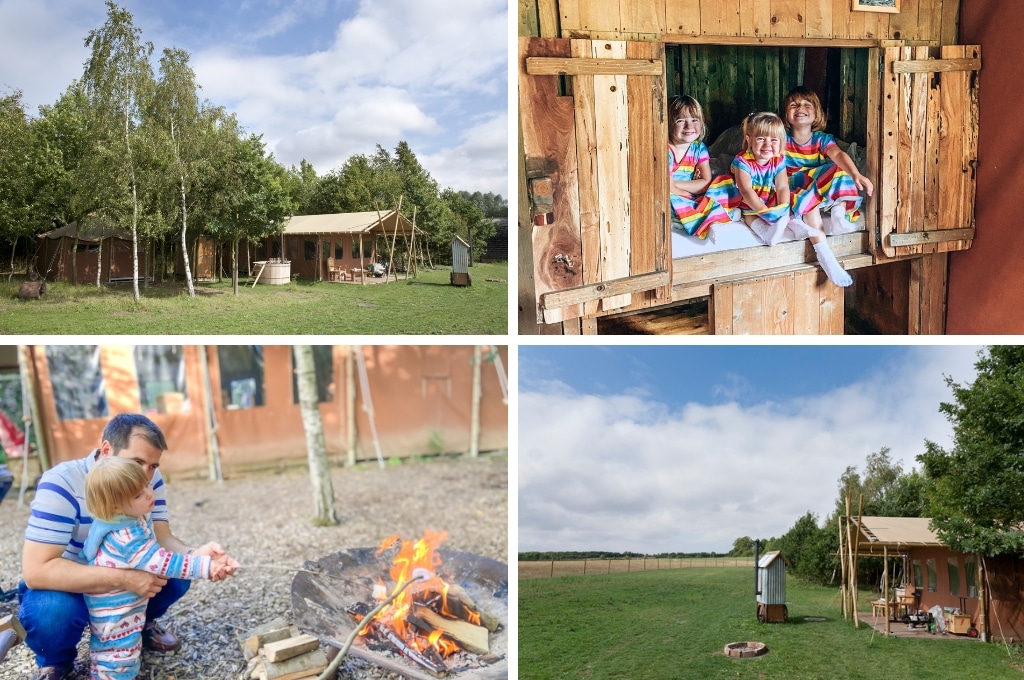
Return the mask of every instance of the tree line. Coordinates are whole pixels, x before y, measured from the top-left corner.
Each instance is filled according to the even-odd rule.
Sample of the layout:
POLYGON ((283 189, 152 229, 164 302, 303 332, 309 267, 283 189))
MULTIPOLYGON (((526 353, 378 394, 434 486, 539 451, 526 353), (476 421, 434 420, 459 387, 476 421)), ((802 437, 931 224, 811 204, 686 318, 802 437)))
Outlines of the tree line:
POLYGON ((665 552, 653 554, 648 554, 633 552, 588 551, 527 551, 518 553, 518 561, 565 561, 596 560, 654 559, 672 559, 711 558, 722 557, 723 553, 709 552, 665 552))
MULTIPOLYGON (((851 498, 853 516, 929 517, 938 539, 955 551, 987 556, 1024 554, 1024 346, 991 346, 979 353, 976 378, 972 384, 959 384, 946 377, 955 401, 941 403, 939 408, 953 427, 953 445, 948 449, 926 439, 923 452, 915 457, 921 468, 907 471, 891 457, 888 446, 867 455, 862 471, 850 465, 838 479, 835 508, 822 522, 811 511, 800 517, 784 535, 762 540, 762 550, 781 550, 789 560, 792 572, 816 583, 833 583, 839 577, 839 528, 847 513, 846 498, 851 498)), ((881 559, 861 559, 860 579, 866 584, 878 583, 882 569, 881 559)), ((745 536, 735 540, 730 556, 753 555, 754 540, 745 536)))
POLYGON ((194 296, 188 244, 201 233, 231 247, 233 283, 237 295, 237 250, 242 241, 256 243, 281 231, 286 216, 393 209, 401 201, 403 215, 415 213, 417 225, 441 257, 454 234, 470 240, 478 254, 496 230, 492 218, 507 215, 507 201, 499 195, 441 189, 404 140, 392 152, 378 145, 373 155, 353 155, 341 167, 319 176, 309 162, 285 169, 268 151, 260 134, 243 129, 234 113, 199 97, 199 85, 185 49, 165 48, 153 72, 154 44, 144 41, 129 12, 107 0, 107 21, 84 39, 91 53, 80 78, 73 81, 55 103, 41 106, 37 117, 28 116, 19 89, 0 96, 0 238, 11 244, 11 272, 18 243, 60 226, 75 224, 77 231, 88 225, 129 230, 135 247, 133 296, 139 300, 138 249, 142 247, 162 263, 162 276, 177 251, 183 257, 189 296, 194 296))

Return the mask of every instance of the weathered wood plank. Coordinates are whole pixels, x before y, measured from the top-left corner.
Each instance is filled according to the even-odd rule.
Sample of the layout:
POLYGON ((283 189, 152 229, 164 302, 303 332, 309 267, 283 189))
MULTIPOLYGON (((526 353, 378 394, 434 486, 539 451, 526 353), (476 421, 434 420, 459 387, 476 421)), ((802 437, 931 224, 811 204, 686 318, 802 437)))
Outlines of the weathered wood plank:
POLYGON ((608 0, 604 2, 595 2, 591 0, 582 0, 578 3, 579 23, 579 28, 592 34, 596 32, 607 34, 620 32, 624 29, 620 25, 620 0, 608 0))
POLYGON ((739 15, 740 35, 766 37, 772 35, 772 0, 748 0, 739 5, 739 15))
MULTIPOLYGON (((575 104, 575 124, 578 174, 583 280, 586 284, 602 281, 601 258, 601 242, 597 150, 595 122, 594 78, 582 77, 574 80, 573 96, 575 104)), ((589 59, 592 53, 591 40, 571 40, 571 55, 577 59, 589 59)), ((584 305, 583 315, 595 315, 598 310, 597 300, 584 305)))
POLYGON ((556 309, 567 306, 580 304, 589 301, 649 290, 662 286, 668 285, 670 276, 669 272, 653 272, 648 274, 626 277, 554 292, 545 293, 541 295, 541 306, 546 310, 556 309))
MULTIPOLYGON (((947 229, 918 231, 905 234, 892 234, 889 238, 892 246, 897 247, 926 244, 936 244, 945 242, 969 240, 974 239, 975 229, 971 228, 947 229)), ((924 225, 929 228, 935 225, 924 225)))
POLYGON ((878 39, 854 38, 774 38, 770 36, 761 37, 751 36, 721 36, 709 35, 693 36, 682 34, 667 34, 661 37, 665 43, 681 42, 695 44, 765 46, 802 47, 862 48, 878 47, 878 39))
POLYGON ((560 37, 558 27, 559 23, 558 8, 558 0, 537 0, 539 29, 541 37, 560 37))
POLYGON ((927 117, 925 135, 925 139, 923 215, 924 229, 929 230, 938 229, 939 195, 939 132, 941 108, 941 98, 939 82, 939 78, 928 78, 927 117))
POLYGON ((795 293, 791 310, 794 335, 815 335, 819 333, 819 295, 817 290, 818 276, 819 272, 813 269, 793 271, 795 293))
POLYGON ((670 0, 665 4, 666 22, 666 33, 684 36, 695 36, 701 34, 701 19, 700 0, 670 0))
MULTIPOLYGON (((630 276, 630 209, 628 187, 629 128, 627 94, 627 79, 625 75, 594 75, 595 104, 595 123, 598 154, 599 199, 602 259, 602 273, 607 280, 630 276)), ((593 58, 625 59, 627 45, 621 41, 594 41, 591 46, 593 58)), ((602 299, 601 310, 605 311, 630 305, 631 294, 602 299)))
POLYGON ((318 638, 308 634, 301 634, 296 636, 265 644, 263 648, 263 653, 266 659, 271 662, 280 662, 320 648, 320 642, 318 638))
MULTIPOLYGON (((925 157, 928 112, 927 107, 929 97, 928 90, 929 76, 924 73, 913 73, 908 75, 910 82, 912 102, 909 121, 911 126, 910 143, 910 194, 901 194, 901 200, 909 202, 907 232, 922 230, 924 226, 925 157)), ((929 55, 927 46, 912 48, 916 60, 927 60, 929 55)))
POLYGON ((816 287, 819 310, 818 335, 843 335, 845 331, 845 290, 837 286, 826 278, 822 284, 816 287))
MULTIPOLYGON (((630 275, 656 271, 656 250, 659 230, 655 225, 661 219, 655 215, 665 210, 661 191, 655 189, 664 186, 664 195, 668 195, 667 176, 667 159, 657 166, 652 162, 659 150, 665 149, 668 138, 655 140, 656 123, 665 116, 662 110, 665 106, 663 96, 656 110, 653 102, 655 93, 651 77, 627 77, 628 131, 629 141, 628 178, 630 213, 630 275)), ((663 48, 660 44, 631 42, 626 44, 626 58, 650 58, 656 47, 660 55, 663 48)), ((653 291, 632 295, 632 304, 636 308, 649 306, 656 299, 653 291)))
POLYGON ((938 32, 938 37, 941 45, 951 45, 957 43, 958 37, 960 6, 960 2, 946 0, 942 1, 941 22, 938 32))
MULTIPOLYGON (((540 76, 547 75, 646 75, 655 76, 662 75, 664 71, 661 61, 641 60, 632 60, 595 57, 591 59, 557 58, 551 57, 527 57, 526 62, 527 74, 540 76)), ((615 41, 602 41, 608 44, 615 41)))
POLYGON ((701 0, 701 30, 703 35, 724 36, 740 36, 740 0, 701 0))
POLYGON ((833 37, 833 4, 825 0, 808 0, 806 8, 805 33, 806 38, 824 38, 829 39, 833 37))
POLYGON ((766 326, 768 319, 763 305, 764 299, 764 279, 754 279, 735 283, 733 287, 733 310, 732 335, 762 335, 766 333, 766 326))
POLYGON ((867 52, 866 75, 867 79, 866 100, 866 159, 864 172, 874 185, 873 195, 866 197, 863 209, 866 229, 871 236, 870 251, 874 251, 876 247, 880 182, 879 170, 882 151, 882 138, 885 132, 881 130, 882 82, 882 51, 873 47, 867 52))
MULTIPOLYGON (((968 86, 969 111, 965 127, 965 160, 969 169, 967 176, 968 181, 966 190, 962 215, 968 224, 975 225, 975 210, 977 190, 978 150, 978 138, 980 126, 979 109, 979 102, 978 73, 974 73, 968 76, 968 86)), ((965 55, 980 59, 981 45, 971 45, 963 47, 965 55)), ((970 247, 970 241, 960 244, 961 249, 970 247)))
POLYGON ((980 59, 970 58, 944 58, 937 59, 906 61, 894 61, 892 68, 895 73, 925 73, 967 71, 976 71, 981 69, 980 59))
POLYGON ((945 326, 945 306, 947 283, 948 253, 933 253, 911 260, 909 295, 909 335, 943 334, 945 326))
MULTIPOLYGON (((905 233, 910 231, 910 219, 911 207, 909 199, 913 175, 912 159, 913 155, 912 141, 914 126, 913 113, 914 109, 913 90, 911 78, 906 74, 899 74, 897 87, 898 109, 896 133, 898 146, 899 166, 896 179, 898 201, 896 211, 896 233, 905 233)), ((912 47, 899 48, 903 59, 912 59, 912 47)))
POLYGON ((900 111, 899 75, 891 72, 890 63, 902 57, 901 48, 886 48, 881 51, 886 66, 881 81, 881 155, 879 180, 876 190, 878 197, 878 226, 881 233, 878 245, 882 247, 887 257, 895 257, 895 250, 888 245, 888 234, 895 232, 897 227, 897 210, 899 194, 899 188, 897 184, 901 163, 898 132, 900 111))
POLYGON ((766 277, 758 287, 762 296, 761 307, 765 316, 762 325, 762 332, 767 335, 790 335, 794 333, 792 309, 795 305, 795 274, 789 274, 781 276, 766 277))
POLYGON ((624 31, 632 33, 662 35, 665 31, 666 0, 647 0, 643 2, 632 1, 620 2, 621 22, 624 31))
POLYGON ((919 0, 900 0, 899 12, 886 15, 889 23, 887 36, 894 40, 916 40, 921 39, 919 20, 919 0))
MULTIPOLYGON (((964 166, 963 149, 967 132, 964 105, 970 74, 964 71, 944 72, 938 78, 940 85, 939 104, 940 108, 939 155, 939 204, 936 227, 941 230, 961 228, 969 224, 964 219, 964 195, 967 184, 965 177, 968 168, 964 166)), ((946 46, 941 48, 941 57, 955 57, 963 54, 961 46, 946 46)))
POLYGON ((733 335, 733 292, 734 284, 730 282, 722 282, 714 285, 710 291, 709 308, 709 330, 712 335, 733 335))
MULTIPOLYGON (((582 255, 579 227, 579 206, 573 98, 558 96, 558 76, 531 76, 521 71, 519 81, 523 146, 527 165, 540 165, 555 184, 553 212, 554 222, 549 225, 534 226, 532 234, 533 272, 535 290, 538 296, 549 291, 577 286, 583 283, 581 263, 582 255)), ((553 56, 568 57, 570 46, 567 40, 521 38, 520 43, 520 60, 523 65, 527 56, 553 56)), ((554 323, 581 315, 582 308, 571 308, 542 312, 534 301, 540 323, 554 323)))
POLYGON ((822 0, 772 0, 771 5, 770 29, 772 37, 791 37, 796 38, 805 36, 807 31, 806 19, 809 5, 818 5, 822 0))

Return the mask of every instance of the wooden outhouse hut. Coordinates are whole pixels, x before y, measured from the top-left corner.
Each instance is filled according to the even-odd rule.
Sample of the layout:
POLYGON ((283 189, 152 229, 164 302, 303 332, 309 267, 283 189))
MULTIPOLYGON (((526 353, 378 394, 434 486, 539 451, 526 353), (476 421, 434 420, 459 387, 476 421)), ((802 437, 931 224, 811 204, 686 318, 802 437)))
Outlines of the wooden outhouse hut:
MULTIPOLYGON (((97 263, 98 255, 101 267, 100 280, 103 284, 133 280, 132 235, 130 231, 105 226, 97 222, 91 222, 77 229, 77 223, 71 223, 38 236, 39 244, 36 259, 36 268, 42 278, 52 281, 70 281, 73 269, 73 257, 77 262, 77 284, 95 283, 97 279, 97 263)), ((139 260, 138 269, 140 279, 145 276, 147 263, 146 254, 140 243, 138 253, 139 260)))
POLYGON ((959 0, 902 0, 898 12, 867 11, 848 0, 781 0, 771 3, 746 0, 520 0, 518 57, 521 143, 519 150, 520 333, 613 333, 812 334, 863 331, 902 334, 944 333, 950 252, 970 249, 975 235, 974 215, 978 160, 980 46, 958 44, 959 0), (689 93, 703 103, 713 161, 716 142, 752 110, 779 111, 788 90, 799 84, 817 91, 830 120, 827 131, 839 139, 876 188, 863 202, 861 230, 828 238, 831 248, 856 283, 845 291, 826 280, 808 241, 795 241, 771 247, 753 244, 739 229, 736 238, 712 245, 674 232, 669 204, 666 106, 672 96, 689 93))
POLYGON ((467 286, 471 285, 471 279, 469 271, 470 261, 470 245, 458 236, 453 236, 451 244, 452 250, 452 272, 450 278, 451 285, 462 286, 467 286))
MULTIPOLYGON (((957 552, 942 543, 929 527, 930 518, 877 517, 851 517, 854 553, 859 557, 901 558, 906 567, 904 572, 886 570, 883 591, 900 586, 910 586, 915 593, 914 602, 917 609, 927 611, 936 605, 948 609, 961 609, 986 639, 1019 640, 1024 638, 1024 559, 1017 554, 983 558, 977 555, 957 552)), ((889 607, 899 606, 899 602, 892 602, 889 607)), ((847 539, 845 550, 851 549, 847 539)))
MULTIPOLYGON (((397 241, 398 245, 413 238, 414 225, 399 212, 393 210, 379 213, 375 211, 352 213, 294 216, 287 219, 282 234, 267 239, 252 251, 252 257, 255 261, 279 258, 290 261, 292 274, 304 279, 329 280, 328 260, 333 259, 335 267, 345 270, 349 279, 355 278, 380 258, 388 259, 392 242, 397 241)), ((240 248, 239 269, 247 269, 249 265, 242 261, 244 248, 240 248)))
POLYGON ((788 620, 788 607, 786 603, 786 569, 789 563, 786 557, 779 551, 772 551, 761 555, 757 563, 757 587, 756 596, 758 621, 762 623, 771 622, 784 622, 788 620))

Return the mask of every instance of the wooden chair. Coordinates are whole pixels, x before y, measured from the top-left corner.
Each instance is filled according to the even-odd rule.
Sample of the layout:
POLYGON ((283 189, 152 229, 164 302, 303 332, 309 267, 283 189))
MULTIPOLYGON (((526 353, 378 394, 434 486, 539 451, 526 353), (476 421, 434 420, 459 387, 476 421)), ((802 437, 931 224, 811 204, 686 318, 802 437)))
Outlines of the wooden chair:
POLYGON ((342 281, 347 279, 346 270, 342 267, 337 265, 334 257, 327 257, 327 271, 328 281, 342 281))

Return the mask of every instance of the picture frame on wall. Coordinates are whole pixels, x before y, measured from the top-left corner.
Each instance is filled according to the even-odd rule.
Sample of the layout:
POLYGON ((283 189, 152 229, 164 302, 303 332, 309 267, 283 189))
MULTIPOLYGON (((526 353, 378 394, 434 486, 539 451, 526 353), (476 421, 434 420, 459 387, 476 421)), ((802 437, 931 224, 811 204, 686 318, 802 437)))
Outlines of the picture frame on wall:
POLYGON ((852 11, 868 11, 873 12, 896 13, 900 13, 900 0, 852 0, 852 11))

